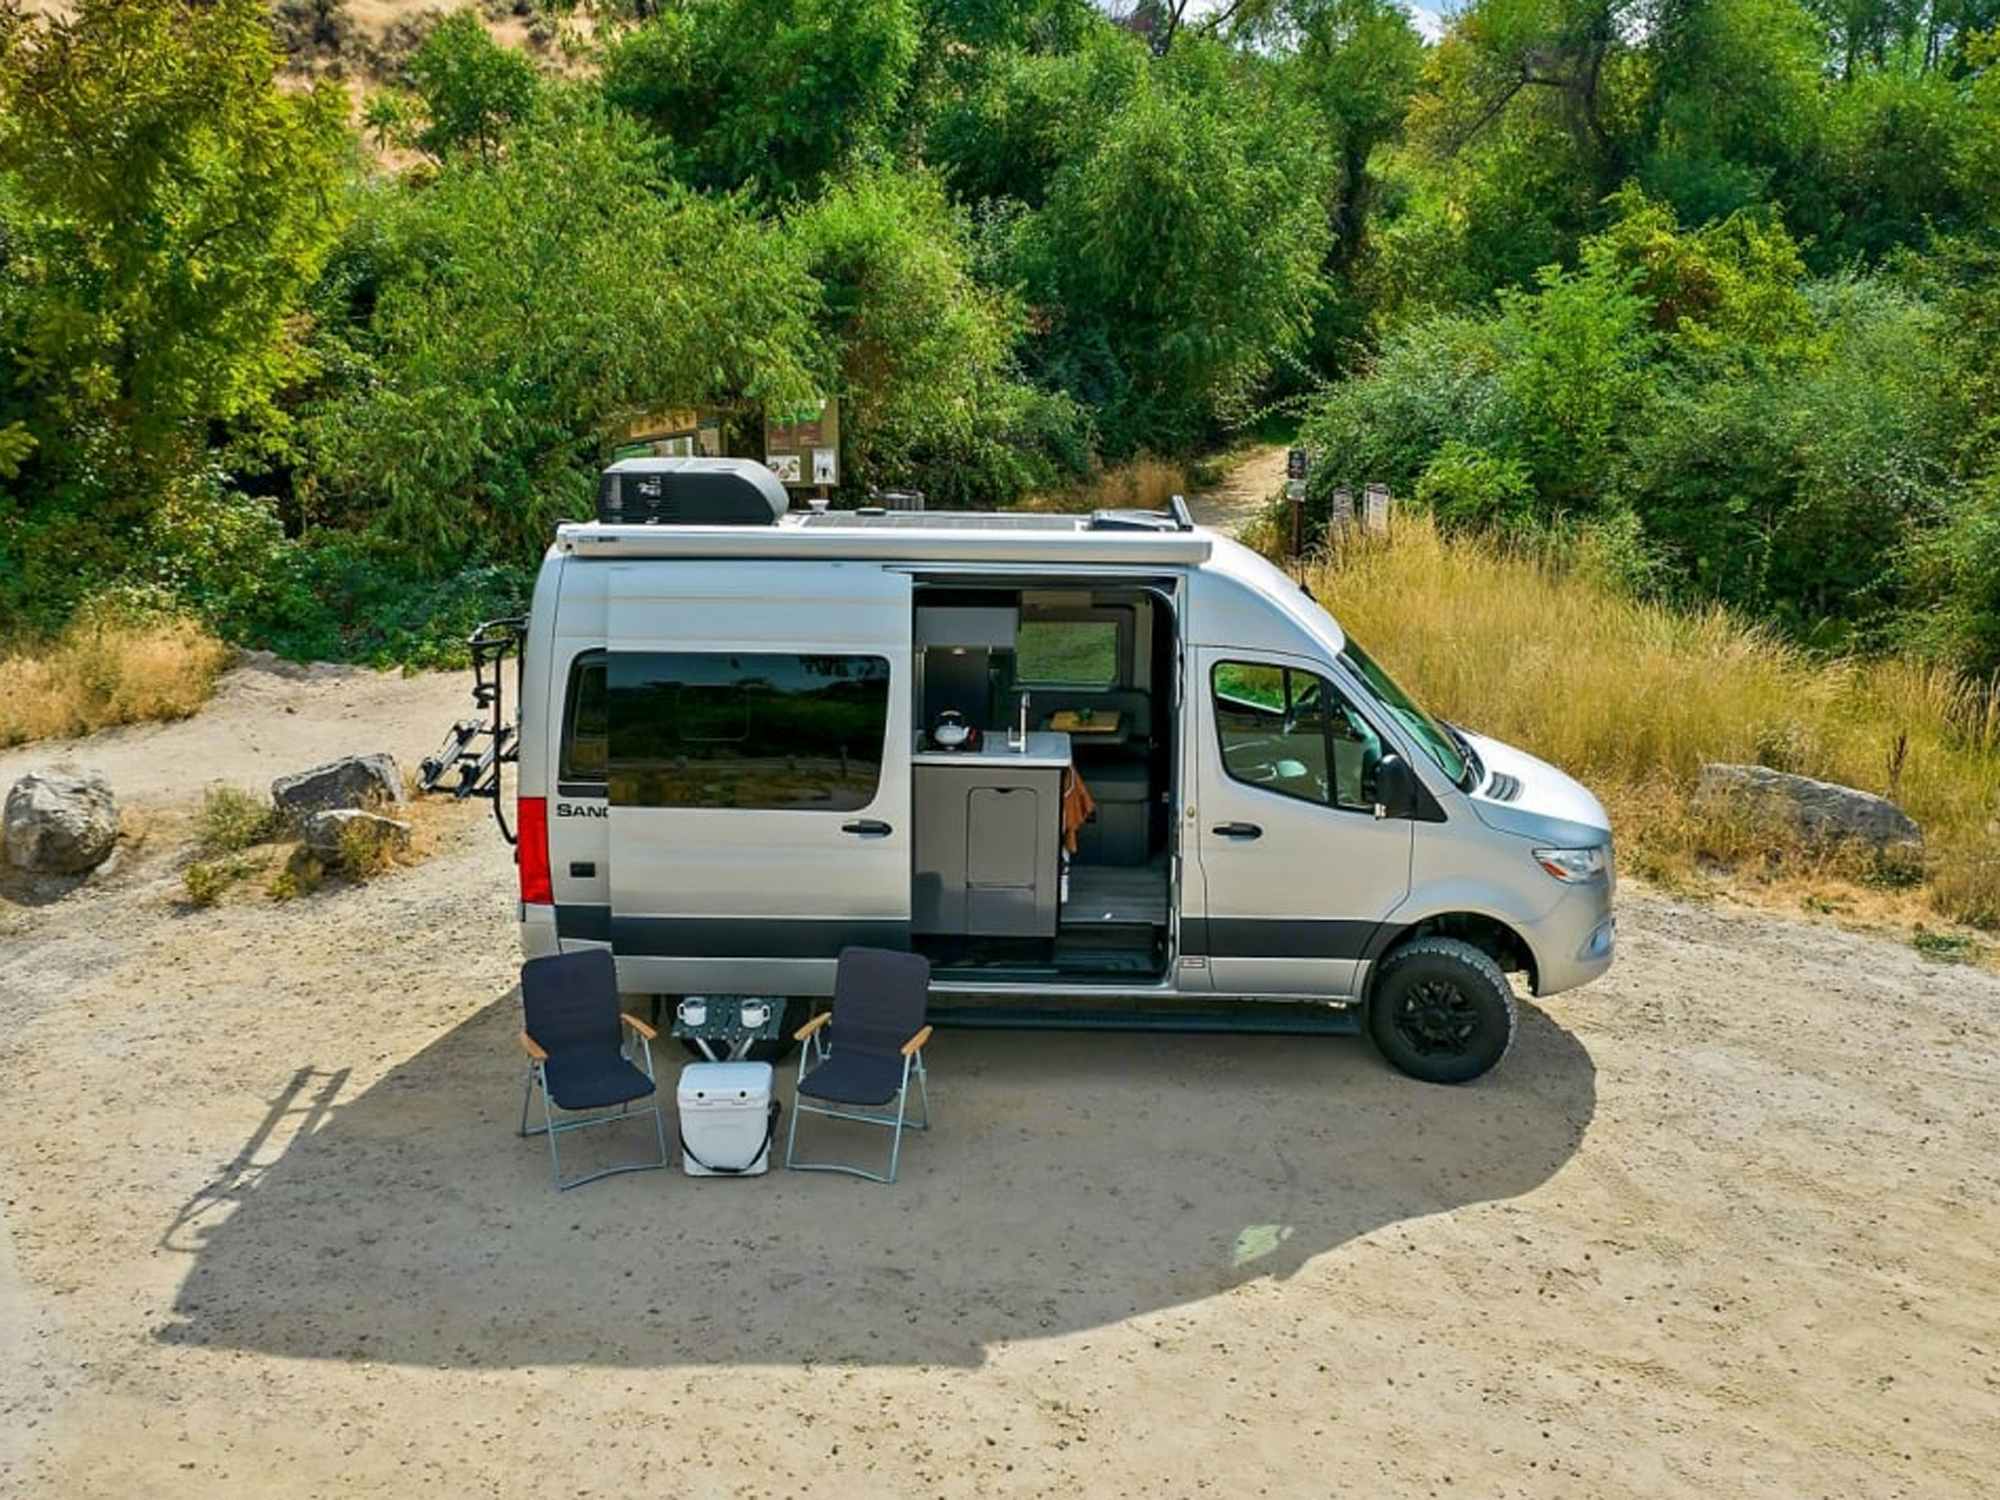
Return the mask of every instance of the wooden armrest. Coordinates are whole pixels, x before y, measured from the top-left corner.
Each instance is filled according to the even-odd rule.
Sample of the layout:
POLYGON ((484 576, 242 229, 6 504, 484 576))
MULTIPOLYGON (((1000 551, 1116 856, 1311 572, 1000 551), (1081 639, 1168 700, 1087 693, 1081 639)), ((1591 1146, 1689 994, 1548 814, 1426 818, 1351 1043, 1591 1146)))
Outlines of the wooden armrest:
POLYGON ((795 1033, 795 1041, 804 1041, 830 1022, 833 1014, 829 1011, 820 1013, 812 1018, 795 1033))
POLYGON ((620 1017, 622 1022, 634 1030, 649 1041, 657 1039, 658 1033, 654 1027, 629 1013, 621 1012, 620 1017))
POLYGON ((931 1037, 933 1029, 931 1025, 927 1024, 901 1047, 902 1054, 907 1057, 921 1050, 931 1037))
POLYGON ((518 1039, 521 1046, 531 1059, 537 1062, 547 1062, 547 1053, 527 1032, 523 1031, 519 1035, 518 1039))

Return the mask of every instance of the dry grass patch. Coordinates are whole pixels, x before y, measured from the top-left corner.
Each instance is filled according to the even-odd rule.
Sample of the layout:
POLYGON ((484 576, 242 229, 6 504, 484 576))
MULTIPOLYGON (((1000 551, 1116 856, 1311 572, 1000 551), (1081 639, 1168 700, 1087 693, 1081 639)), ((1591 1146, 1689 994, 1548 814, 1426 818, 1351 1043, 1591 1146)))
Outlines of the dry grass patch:
POLYGON ((43 738, 77 736, 120 724, 186 718, 207 700, 230 655, 227 647, 193 620, 177 618, 134 621, 85 616, 51 641, 12 647, 0 656, 0 747, 43 738))
POLYGON ((1670 887, 1725 870, 1737 881, 1835 883, 1893 891, 1915 879, 1934 912, 1956 921, 2000 927, 2000 711, 1992 694, 1942 669, 1910 660, 1818 662, 1720 609, 1682 611, 1634 599, 1580 561, 1529 548, 1447 537, 1422 514, 1401 517, 1387 541, 1354 541, 1308 568, 1309 583, 1325 605, 1413 691, 1442 713, 1560 765, 1597 791, 1612 814, 1625 867, 1670 887), (1758 763, 1887 795, 1923 825, 1927 848, 1921 871, 1884 870, 1853 849, 1809 849, 1739 815, 1694 804, 1698 767, 1708 761, 1758 763))
POLYGON ((1029 496, 1013 508, 1020 510, 1050 513, 1087 513, 1100 509, 1130 509, 1165 510, 1174 494, 1187 494, 1190 487, 1186 470, 1179 464, 1149 455, 1142 455, 1126 463, 1102 469, 1087 480, 1070 487, 1029 496))

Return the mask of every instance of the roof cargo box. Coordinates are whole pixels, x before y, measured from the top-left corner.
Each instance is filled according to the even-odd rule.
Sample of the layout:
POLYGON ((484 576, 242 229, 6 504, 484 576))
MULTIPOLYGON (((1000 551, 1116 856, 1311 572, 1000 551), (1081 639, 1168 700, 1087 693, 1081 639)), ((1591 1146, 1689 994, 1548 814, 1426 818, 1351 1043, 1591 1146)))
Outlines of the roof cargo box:
POLYGON ((721 525, 772 526, 787 512, 788 500, 784 487, 767 467, 753 460, 739 458, 671 457, 626 459, 613 464, 601 474, 597 511, 599 522, 612 523, 711 526, 721 525))

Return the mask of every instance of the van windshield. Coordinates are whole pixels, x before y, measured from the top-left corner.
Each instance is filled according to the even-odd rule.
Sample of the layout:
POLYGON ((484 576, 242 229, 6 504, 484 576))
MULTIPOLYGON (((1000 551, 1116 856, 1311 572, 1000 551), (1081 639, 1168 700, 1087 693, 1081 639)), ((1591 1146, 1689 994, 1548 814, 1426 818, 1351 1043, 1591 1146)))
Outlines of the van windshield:
POLYGON ((1454 734, 1419 705, 1349 635, 1341 659, 1365 685, 1380 706, 1392 716, 1411 734, 1454 784, 1469 791, 1471 771, 1466 754, 1454 734))

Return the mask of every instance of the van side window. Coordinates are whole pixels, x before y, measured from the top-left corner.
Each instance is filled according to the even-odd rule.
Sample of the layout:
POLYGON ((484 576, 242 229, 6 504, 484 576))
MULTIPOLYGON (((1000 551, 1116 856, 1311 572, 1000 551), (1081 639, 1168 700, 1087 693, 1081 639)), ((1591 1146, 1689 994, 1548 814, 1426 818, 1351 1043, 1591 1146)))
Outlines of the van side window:
POLYGON ((608 676, 608 755, 610 800, 615 807, 853 811, 873 802, 880 778, 888 721, 890 665, 884 656, 729 652, 611 652, 608 676))
POLYGON ((606 657, 602 649, 581 653, 572 660, 565 697, 564 719, 558 763, 558 782, 604 783, 607 775, 606 657))
POLYGON ((1015 683, 1022 688, 1034 686, 1103 689, 1116 687, 1120 681, 1121 625, 1117 617, 1022 619, 1016 636, 1015 683))
POLYGON ((1223 766, 1232 779, 1277 793, 1348 810, 1373 811, 1375 770, 1383 753, 1380 738, 1333 684, 1313 673, 1266 664, 1226 662, 1214 666, 1212 688, 1223 766))

